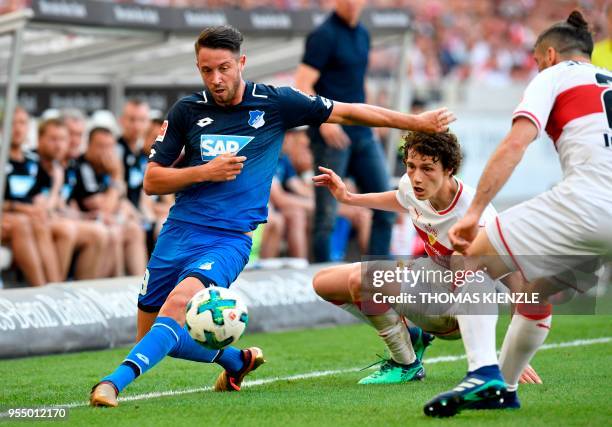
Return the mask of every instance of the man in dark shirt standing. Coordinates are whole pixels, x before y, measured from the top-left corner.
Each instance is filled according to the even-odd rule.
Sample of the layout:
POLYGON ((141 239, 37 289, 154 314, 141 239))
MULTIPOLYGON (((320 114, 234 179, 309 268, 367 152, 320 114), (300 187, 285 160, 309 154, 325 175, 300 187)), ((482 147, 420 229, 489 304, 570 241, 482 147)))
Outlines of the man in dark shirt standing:
MULTIPOLYGON (((303 59, 296 73, 296 88, 311 94, 316 94, 342 102, 365 103, 365 80, 370 42, 368 31, 358 20, 366 0, 336 0, 335 12, 308 36, 303 59)), ((362 192, 383 192, 389 190, 389 176, 382 147, 375 139, 370 128, 359 126, 341 126, 337 124, 326 123, 317 128, 310 128, 309 133, 315 166, 325 166, 334 170, 342 176, 351 175, 362 192)), ((336 217, 337 203, 324 188, 317 188, 313 241, 315 262, 330 261, 330 241, 336 217)), ((391 212, 374 211, 369 250, 370 255, 388 255, 394 216, 391 212)))

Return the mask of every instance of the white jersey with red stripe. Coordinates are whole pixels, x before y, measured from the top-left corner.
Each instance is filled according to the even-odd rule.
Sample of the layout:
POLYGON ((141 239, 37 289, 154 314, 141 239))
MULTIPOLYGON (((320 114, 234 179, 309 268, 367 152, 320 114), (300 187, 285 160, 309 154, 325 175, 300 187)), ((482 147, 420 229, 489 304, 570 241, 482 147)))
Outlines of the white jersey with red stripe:
MULTIPOLYGON (((400 181, 396 196, 398 201, 409 213, 414 226, 419 236, 423 240, 427 254, 431 257, 445 257, 451 255, 453 251, 448 235, 450 228, 460 219, 464 216, 474 197, 475 193, 474 189, 466 185, 459 179, 455 177, 458 187, 457 191, 450 205, 441 211, 436 210, 428 200, 420 200, 416 198, 409 177, 405 173, 400 181)), ((485 210, 480 220, 480 226, 484 227, 488 223, 494 221, 497 214, 493 206, 489 205, 485 210)))
POLYGON ((605 172, 609 170, 612 163, 612 72, 588 63, 573 61, 564 61, 541 72, 532 80, 526 89, 522 100, 513 114, 513 120, 519 117, 525 117, 532 121, 538 129, 538 136, 544 129, 553 141, 558 152, 563 172, 566 177, 572 173, 581 165, 596 166, 596 170, 605 172))

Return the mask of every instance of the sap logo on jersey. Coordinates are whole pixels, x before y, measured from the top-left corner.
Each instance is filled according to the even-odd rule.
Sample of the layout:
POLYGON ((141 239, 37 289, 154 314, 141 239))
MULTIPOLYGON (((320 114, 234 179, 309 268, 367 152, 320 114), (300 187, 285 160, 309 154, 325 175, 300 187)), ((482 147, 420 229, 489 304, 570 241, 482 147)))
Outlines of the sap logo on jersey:
POLYGON ((200 144, 202 160, 206 162, 213 160, 216 157, 221 154, 230 153, 236 153, 243 149, 246 145, 252 141, 255 137, 248 136, 226 135, 212 135, 206 134, 201 136, 201 140, 200 144))

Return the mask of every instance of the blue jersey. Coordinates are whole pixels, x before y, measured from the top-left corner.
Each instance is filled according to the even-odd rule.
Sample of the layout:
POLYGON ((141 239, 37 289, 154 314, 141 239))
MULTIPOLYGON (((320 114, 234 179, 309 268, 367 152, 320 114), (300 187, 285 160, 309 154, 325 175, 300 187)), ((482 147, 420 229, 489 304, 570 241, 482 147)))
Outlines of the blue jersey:
POLYGON ((170 167, 179 156, 183 147, 186 154, 182 166, 195 166, 209 162, 220 154, 234 152, 246 157, 242 171, 235 180, 224 182, 207 182, 191 186, 178 193, 168 218, 210 227, 245 232, 251 231, 267 219, 267 203, 285 131, 291 128, 304 125, 317 126, 326 121, 330 115, 333 107, 332 102, 320 96, 309 96, 289 87, 276 88, 272 86, 247 82, 243 100, 239 105, 227 107, 218 106, 206 90, 181 99, 172 108, 152 149, 149 160, 170 167))

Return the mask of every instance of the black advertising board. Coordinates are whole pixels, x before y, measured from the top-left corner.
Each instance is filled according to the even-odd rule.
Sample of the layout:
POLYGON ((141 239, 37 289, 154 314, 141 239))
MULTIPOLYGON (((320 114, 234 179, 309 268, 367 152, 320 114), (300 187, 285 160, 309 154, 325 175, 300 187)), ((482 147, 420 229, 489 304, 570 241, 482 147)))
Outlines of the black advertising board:
MULTIPOLYGON (((136 29, 147 29, 159 31, 196 33, 206 26, 231 24, 245 33, 256 33, 285 35, 306 33, 319 24, 328 12, 317 10, 287 11, 268 9, 241 10, 237 9, 212 10, 187 8, 164 8, 151 6, 114 3, 85 0, 32 0, 32 8, 34 12, 33 22, 67 23, 79 25, 136 29)), ((412 21, 411 12, 406 9, 366 9, 361 20, 371 31, 382 32, 396 32, 410 29, 412 21)))

